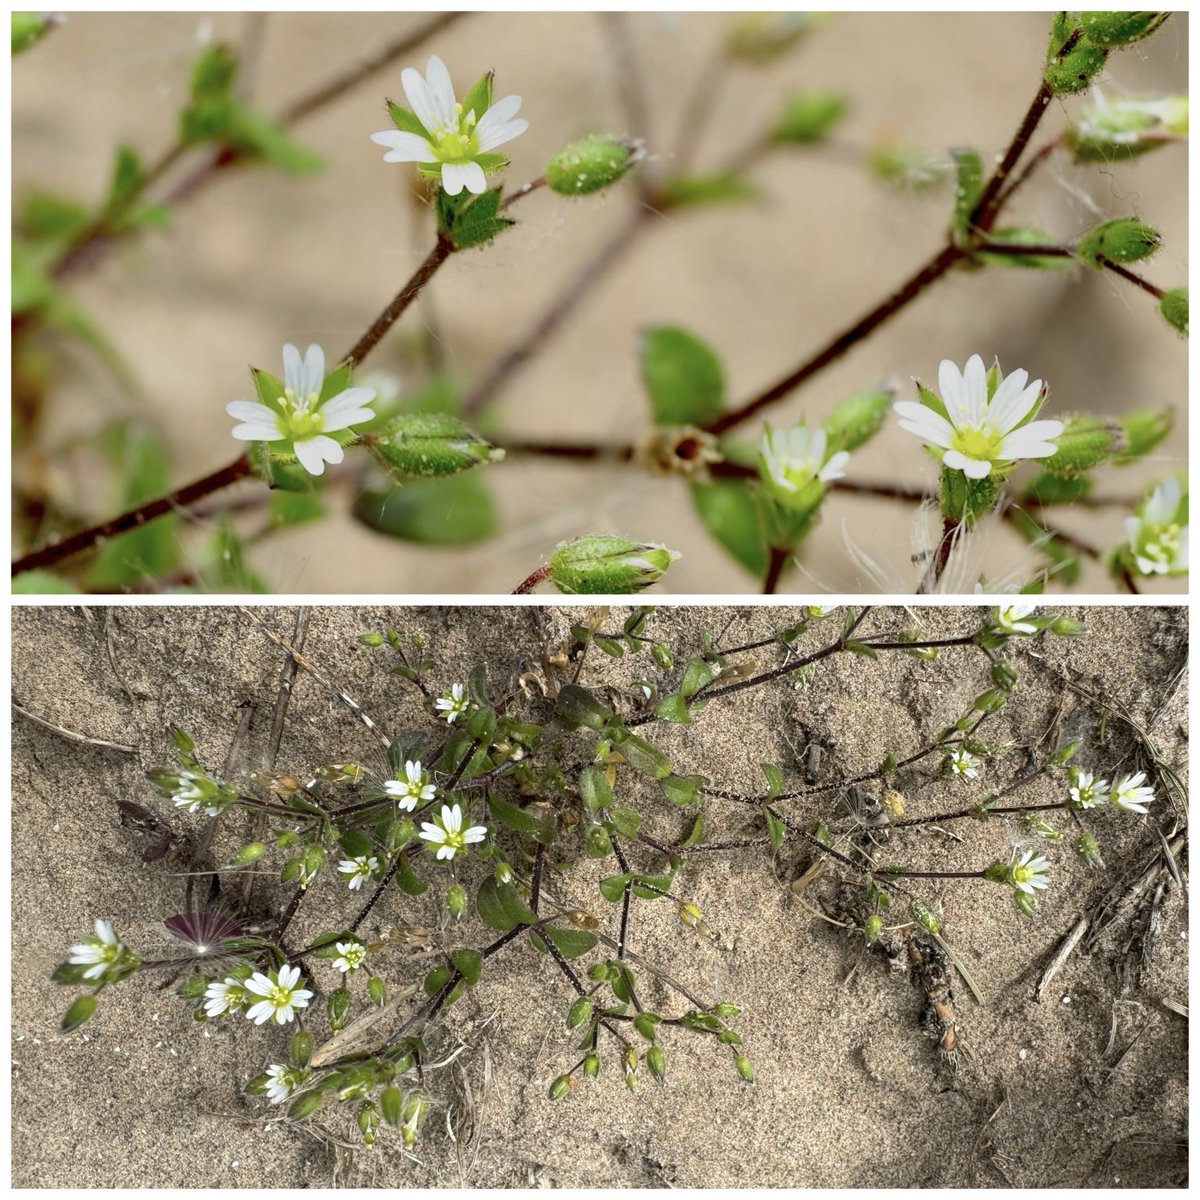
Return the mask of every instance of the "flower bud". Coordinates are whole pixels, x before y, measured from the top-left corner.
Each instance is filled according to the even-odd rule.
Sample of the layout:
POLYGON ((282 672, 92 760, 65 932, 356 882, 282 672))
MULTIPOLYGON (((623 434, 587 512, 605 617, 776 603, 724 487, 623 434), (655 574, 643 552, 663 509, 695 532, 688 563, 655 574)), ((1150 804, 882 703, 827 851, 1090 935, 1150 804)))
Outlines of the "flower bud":
POLYGON ((380 1123, 380 1111, 377 1105, 372 1101, 366 1101, 360 1107, 356 1116, 356 1120, 365 1145, 370 1146, 374 1144, 380 1123))
POLYGON ((883 183, 894 188, 914 192, 936 187, 948 173, 948 164, 934 152, 926 148, 900 142, 885 141, 877 144, 871 152, 868 162, 869 170, 883 183))
POLYGON ((456 883, 449 887, 446 894, 446 905, 451 916, 457 920, 462 918, 467 908, 467 894, 464 888, 456 883))
POLYGON ((876 942, 882 930, 882 918, 876 914, 872 914, 866 921, 864 925, 864 934, 866 943, 869 947, 876 942))
POLYGON ((330 1025, 334 1032, 340 1031, 345 1025, 352 1003, 351 993, 346 988, 341 987, 332 992, 328 999, 328 1013, 330 1025))
POLYGON ((1032 918, 1035 913, 1037 905, 1036 897, 1031 893, 1014 889, 1013 896, 1014 905, 1021 916, 1032 918))
POLYGON ((735 1059, 735 1066, 739 1074, 746 1083, 753 1083, 755 1080, 755 1075, 753 1067, 749 1059, 743 1055, 738 1055, 735 1059))
POLYGON ((917 923, 927 932, 935 936, 939 931, 938 923, 931 909, 922 901, 915 899, 911 902, 912 914, 917 923))
POLYGON ((376 1005, 381 1007, 386 997, 386 985, 383 979, 377 976, 372 976, 368 983, 368 995, 370 1000, 376 1005))
POLYGON ((359 636, 359 641, 362 645, 373 648, 382 646, 385 640, 382 634, 376 633, 366 633, 359 636))
POLYGON ((1179 140, 1187 135, 1189 118, 1187 96, 1176 96, 1153 100, 1121 99, 1111 100, 1097 96, 1094 106, 1077 114, 1072 128, 1065 139, 1077 162, 1110 162, 1133 157, 1179 140))
POLYGON ((1022 828, 1029 834, 1048 840, 1060 840, 1063 832, 1050 823, 1038 813, 1026 814, 1022 821, 1022 828))
POLYGON ((846 111, 847 103, 844 97, 835 93, 819 92, 815 93, 797 93, 788 97, 784 110, 772 127, 771 136, 777 143, 809 143, 823 138, 846 111))
POLYGON ((824 420, 823 425, 831 450, 853 451, 867 442, 882 426, 897 396, 891 389, 879 389, 857 393, 840 402, 824 420))
POLYGON ((229 866, 234 869, 247 866, 256 861, 265 853, 267 846, 262 842, 253 842, 247 844, 237 851, 230 860, 229 866))
POLYGON ((438 477, 452 476, 483 463, 500 461, 506 453, 474 434, 459 418, 447 413, 411 413, 395 418, 373 444, 379 458, 401 478, 438 477))
POLYGON ((1003 692, 1010 692, 1016 685, 1018 681, 1017 673, 1010 663, 1005 659, 998 659, 993 664, 991 670, 991 677, 994 684, 1003 692))
POLYGON ((1069 13, 1059 13, 1054 19, 1043 79, 1055 94, 1070 94, 1086 91, 1095 76, 1104 66, 1108 55, 1107 48, 1090 43, 1075 24, 1069 13))
POLYGON ((741 1007, 730 1002, 721 1001, 713 1008, 713 1014, 722 1019, 728 1019, 735 1018, 740 1015, 742 1011, 741 1007))
POLYGON ((547 186, 557 193, 567 195, 582 195, 597 192, 619 181, 632 165, 640 161, 645 155, 644 145, 640 141, 598 136, 591 136, 572 143, 550 159, 545 170, 547 186))
POLYGON ((1123 448, 1123 430, 1117 422, 1086 414, 1072 414, 1064 417, 1065 429, 1055 438, 1056 452, 1042 461, 1043 468, 1059 478, 1071 478, 1086 472, 1106 460, 1113 453, 1123 448))
POLYGON ((1149 12, 1080 12, 1079 23, 1087 40, 1094 45, 1105 48, 1128 45, 1150 36, 1163 24, 1170 14, 1149 12))
POLYGON ((1093 868, 1104 868, 1105 864, 1101 854, 1098 841, 1092 834, 1085 832, 1078 837, 1075 844, 1075 850, 1082 862, 1087 866, 1093 868))
POLYGON ((661 545, 639 543, 617 535, 592 533, 561 544, 549 560, 548 571, 550 580, 559 591, 568 594, 625 594, 646 588, 659 580, 679 554, 661 545))
POLYGON ((1093 267, 1101 266, 1101 259, 1120 264, 1139 261, 1155 253, 1161 244, 1161 235, 1149 225, 1134 218, 1116 218, 1096 226, 1084 234, 1075 244, 1075 254, 1093 267))
POLYGON ((303 1030, 295 1032, 291 1039, 289 1050, 289 1058, 293 1066, 300 1067, 306 1067, 311 1059, 314 1049, 314 1040, 311 1034, 303 1030))
POLYGON ((1082 622, 1065 616, 1059 616, 1054 619, 1048 627, 1051 632, 1059 636, 1068 637, 1078 636, 1084 632, 1085 628, 1082 622))
POLYGON ((646 1053, 646 1063, 652 1077, 659 1083, 665 1082, 665 1055, 659 1046, 653 1044, 646 1053))
POLYGON ((625 1082, 628 1089, 635 1090, 637 1086, 637 1070, 639 1059, 637 1052, 631 1047, 627 1047, 623 1052, 622 1057, 625 1082))
POLYGON ((820 14, 801 12, 754 12, 742 14, 732 27, 726 45, 728 54, 732 57, 756 65, 771 61, 787 50, 799 40, 817 28, 823 19, 820 14))
POLYGON ((568 1014, 566 1025, 568 1030, 576 1029, 590 1019, 594 1007, 592 999, 587 996, 581 996, 573 1004, 568 1014))
POLYGON ((392 1085, 382 1090, 379 1096, 379 1101, 382 1115, 387 1124, 395 1126, 401 1122, 402 1100, 402 1094, 398 1086, 392 1085))
POLYGON ((548 1093, 549 1099, 554 1100, 559 1098, 567 1092, 574 1082, 573 1078, 570 1075, 564 1074, 556 1078, 550 1086, 548 1093))
POLYGON ((1160 302, 1160 311, 1166 321, 1179 332, 1186 336, 1188 335, 1188 290, 1187 285, 1168 290, 1163 296, 1160 302))
POLYGON ((402 1136, 405 1147, 411 1149, 415 1143, 417 1133, 426 1116, 429 1105, 428 1096, 423 1091, 415 1090, 406 1095, 401 1112, 402 1128, 402 1136))
POLYGON ((597 1077, 600 1065, 600 1060, 598 1055, 593 1052, 589 1052, 585 1057, 583 1064, 583 1072, 585 1077, 589 1078, 593 1078, 597 1077))

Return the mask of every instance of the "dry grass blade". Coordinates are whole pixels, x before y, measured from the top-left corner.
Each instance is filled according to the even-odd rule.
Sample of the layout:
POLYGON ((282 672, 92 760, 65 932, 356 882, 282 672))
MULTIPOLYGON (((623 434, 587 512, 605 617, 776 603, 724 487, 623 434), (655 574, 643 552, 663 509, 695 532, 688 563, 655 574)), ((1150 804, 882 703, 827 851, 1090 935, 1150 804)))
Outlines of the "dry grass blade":
POLYGON ((137 754, 138 747, 91 737, 56 724, 31 712, 14 700, 12 704, 13 711, 27 720, 53 732, 64 738, 82 744, 126 754, 137 754))
POLYGON ((1059 944, 1054 956, 1043 973, 1035 991, 1035 998, 1039 1003, 1050 983, 1065 963, 1089 928, 1088 917, 1082 916, 1059 944))
POLYGON ((364 1036, 384 1022, 397 1011, 402 1004, 417 991, 417 985, 413 984, 397 990, 381 1007, 365 1014, 342 1030, 331 1039, 316 1049, 310 1061, 310 1066, 315 1068, 324 1066, 351 1052, 364 1036))
POLYGON ((1186 1004, 1182 1004, 1168 997, 1162 997, 1161 1002, 1162 1006, 1186 1019, 1189 1019, 1189 1009, 1186 1004))

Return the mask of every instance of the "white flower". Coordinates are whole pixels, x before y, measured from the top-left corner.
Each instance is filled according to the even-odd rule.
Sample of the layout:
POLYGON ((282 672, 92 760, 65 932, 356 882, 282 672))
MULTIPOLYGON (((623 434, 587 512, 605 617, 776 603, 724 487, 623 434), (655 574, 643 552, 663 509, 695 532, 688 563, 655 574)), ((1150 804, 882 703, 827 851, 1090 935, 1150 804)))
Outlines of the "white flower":
POLYGON ((171 797, 174 804, 193 814, 202 812, 209 817, 220 815, 234 798, 232 791, 202 773, 182 768, 178 773, 178 783, 171 797))
POLYGON ((378 857, 363 855, 349 859, 341 860, 338 866, 338 871, 348 876, 348 886, 350 890, 359 890, 368 879, 378 870, 379 864, 378 857))
POLYGON ((269 1064, 266 1073, 270 1080, 265 1093, 273 1104, 282 1103, 290 1096, 298 1081, 292 1068, 281 1064, 269 1064))
POLYGON ((1133 775, 1127 775, 1118 780, 1113 786, 1109 798, 1110 803, 1117 807, 1125 810, 1145 814, 1148 806, 1155 798, 1153 787, 1144 785, 1146 777, 1145 772, 1139 772, 1133 775))
POLYGON ((485 826, 475 826, 462 830, 463 814, 459 805, 455 804, 452 808, 443 804, 436 823, 423 822, 419 837, 438 847, 436 855, 437 859, 452 859, 458 851, 464 849, 466 845, 484 841, 487 831, 485 826))
POLYGON ((296 986, 300 978, 300 968, 292 965, 285 965, 277 971, 265 975, 256 971, 245 983, 245 990, 263 998, 246 1010, 246 1018, 260 1025, 272 1018, 281 1025, 291 1021, 295 1015, 293 1010, 307 1007, 313 992, 296 986))
POLYGON ((339 957, 333 960, 333 966, 341 972, 348 973, 356 971, 364 963, 367 953, 367 947, 360 942, 335 943, 339 953, 339 957))
POLYGON ((789 430, 777 430, 765 425, 760 447, 760 474, 779 499, 785 503, 807 489, 809 493, 802 498, 806 501, 819 499, 823 488, 809 489, 812 483, 824 484, 845 476, 844 468, 850 457, 848 452, 840 451, 827 457, 827 435, 823 428, 810 432, 803 423, 789 430))
POLYGON ((232 431, 233 437, 239 441, 289 442, 291 451, 306 471, 315 476, 323 474, 326 463, 339 464, 345 455, 340 441, 326 435, 372 420, 375 415, 370 407, 375 395, 373 388, 349 387, 324 401, 320 398, 325 379, 325 360, 322 348, 314 344, 309 346, 303 361, 295 345, 287 344, 283 348, 284 390, 271 407, 263 403, 236 400, 226 406, 226 412, 240 422, 232 431))
POLYGON ((1157 486, 1142 505, 1138 515, 1127 517, 1125 523, 1129 547, 1139 572, 1145 575, 1187 573, 1189 564, 1187 510, 1187 498, 1176 478, 1172 476, 1157 486))
POLYGON ((1106 779, 1096 779, 1091 772, 1077 769, 1073 771, 1073 781, 1069 789, 1072 806, 1084 809, 1092 808, 1104 802, 1110 785, 1106 779))
POLYGON ((453 724, 455 720, 466 712, 470 704, 464 684, 454 683, 449 692, 435 701, 435 708, 449 724, 453 724))
POLYGON ((82 979, 97 979, 104 975, 110 965, 117 957, 122 947, 119 937, 114 932, 110 923, 100 919, 95 919, 94 924, 95 934, 82 943, 71 946, 67 962, 74 965, 88 965, 82 975, 82 979))
POLYGON ((246 1001, 246 992, 242 981, 228 976, 223 982, 210 982, 206 988, 204 1010, 208 1017, 215 1017, 242 1007, 246 1001))
POLYGON ((1038 632, 1037 626, 1023 619, 1035 612, 1036 605, 1025 603, 1018 603, 999 606, 996 611, 996 626, 1001 632, 1011 635, 1030 635, 1038 632))
POLYGON ((818 620, 823 619, 833 612, 837 611, 838 606, 834 605, 810 605, 805 607, 806 616, 811 620, 818 620))
POLYGON ((964 749, 958 748, 950 752, 947 761, 952 774, 963 779, 972 780, 978 777, 979 759, 964 749))
POLYGON ((408 811, 415 809, 418 803, 432 801, 436 796, 436 787, 429 781, 419 761, 405 761, 405 780, 392 780, 385 783, 385 790, 388 795, 397 799, 399 808, 408 811))
MULTIPOLYGON (((526 119, 515 119, 522 97, 513 94, 495 102, 481 115, 457 102, 448 70, 440 58, 432 55, 427 62, 425 78, 415 68, 405 68, 401 74, 402 87, 416 117, 415 128, 399 128, 371 134, 371 140, 388 148, 383 161, 440 164, 440 185, 450 195, 458 195, 463 189, 479 195, 487 190, 486 172, 504 164, 501 156, 490 153, 529 128, 526 119)), ((401 110, 397 126, 407 126, 412 117, 401 110)))
POLYGON ((1017 890, 1031 895, 1037 890, 1045 890, 1048 886, 1048 875, 1049 861, 1040 856, 1035 856, 1034 850, 1027 850, 1018 861, 1011 866, 1010 871, 1011 882, 1017 890))
POLYGON ((939 367, 940 398, 918 385, 921 402, 899 401, 892 407, 900 417, 900 426, 936 448, 945 466, 962 471, 970 479, 981 479, 989 475, 994 467, 1004 467, 1020 459, 1037 459, 1053 455, 1057 448, 1052 440, 1065 430, 1062 421, 1032 421, 1043 399, 1041 379, 1027 385, 1028 373, 1020 369, 1004 378, 995 370, 994 388, 980 356, 972 355, 961 374, 955 364, 944 359, 939 367))

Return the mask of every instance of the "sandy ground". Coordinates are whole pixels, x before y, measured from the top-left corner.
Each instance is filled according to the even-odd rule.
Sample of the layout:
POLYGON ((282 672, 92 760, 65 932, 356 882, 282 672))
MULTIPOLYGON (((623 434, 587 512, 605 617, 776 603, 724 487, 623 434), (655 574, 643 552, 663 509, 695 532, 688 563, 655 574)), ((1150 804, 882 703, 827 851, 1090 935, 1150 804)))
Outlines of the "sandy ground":
MULTIPOLYGON (((1034 920, 1017 920, 1005 889, 975 881, 930 885, 922 894, 943 906, 942 929, 986 994, 981 1008, 956 980, 960 1062, 951 1074, 917 1024, 924 1001, 904 977, 802 906, 787 886, 807 866, 808 854, 786 845, 773 863, 761 847, 692 856, 676 886, 703 909, 715 937, 701 939, 658 902, 637 905, 630 946, 706 997, 735 999, 758 1084, 742 1087, 725 1056, 695 1039, 667 1038, 668 1083, 627 1093, 610 1060, 600 1079, 550 1103, 546 1087, 574 1058, 561 1022, 572 995, 560 973, 522 942, 491 960, 482 980, 430 1040, 440 1054, 466 1043, 454 1064, 430 1075, 438 1103, 415 1162, 405 1162, 387 1137, 372 1152, 337 1145, 345 1130, 336 1116, 300 1131, 239 1090, 284 1048, 284 1035, 237 1021, 196 1026, 173 994, 142 978, 108 991, 96 1018, 71 1036, 56 1031, 69 996, 46 979, 69 945, 102 916, 149 953, 164 947, 157 920, 179 910, 184 884, 178 859, 142 864, 144 839, 115 820, 119 797, 165 811, 141 773, 169 758, 168 723, 190 729, 206 762, 221 763, 247 701, 257 704, 239 773, 262 764, 283 653, 234 608, 21 609, 14 612, 14 697, 31 711, 66 729, 135 747, 133 754, 90 747, 17 719, 13 755, 13 1185, 24 1186, 538 1185, 543 1186, 1182 1186, 1186 1180, 1187 1022, 1161 1001, 1187 1002, 1187 928, 1183 897, 1164 871, 1132 901, 1127 891, 1175 822, 1165 798, 1144 818, 1103 810, 1087 823, 1101 841, 1107 873, 1085 873, 1066 842, 1049 846, 1053 881, 1034 920), (1060 940, 1115 887, 1124 903, 1096 941, 1079 946, 1038 1003, 1034 989, 1060 940)), ((834 781, 920 746, 988 684, 981 656, 960 648, 931 663, 887 653, 877 662, 835 655, 799 690, 778 683, 712 703, 691 726, 650 732, 679 769, 706 774, 719 788, 759 790, 761 761, 781 763, 787 787, 804 786, 794 752, 800 728, 826 747, 819 778, 834 781)), ((1108 774, 1144 767, 1127 726, 1096 708, 1063 682, 1126 705, 1170 765, 1186 763, 1185 613, 1180 609, 1074 609, 1088 629, 1078 640, 1044 638, 1012 645, 1021 688, 988 736, 1013 742, 974 785, 950 784, 917 765, 898 778, 911 816, 962 807, 1017 773, 1061 709, 1061 736, 1084 739, 1080 760, 1108 774)), ((426 635, 439 689, 481 661, 500 685, 540 651, 527 610, 345 608, 312 610, 305 653, 389 732, 430 726, 413 688, 388 673, 388 653, 359 645, 357 634, 389 624, 426 635)), ((331 693, 303 672, 297 680, 277 766, 300 773, 335 759, 378 761, 378 744, 331 693)), ((916 868, 975 869, 1030 843, 1017 827, 1002 820, 892 836, 887 853, 916 868)), ((728 645, 767 636, 791 615, 785 609, 660 609, 649 626, 684 658, 708 627, 728 645)), ((628 693, 635 678, 674 681, 643 658, 613 661, 590 653, 581 680, 628 693)), ((622 794, 659 838, 681 838, 686 816, 636 789, 622 794)), ((435 888, 418 900, 391 893, 376 915, 437 928, 435 888)), ((755 836, 752 819, 711 801, 708 840, 755 836)), ((971 610, 922 610, 926 633, 946 637, 976 627, 971 610)), ((613 927, 615 909, 586 899, 591 863, 553 880, 613 927)), ((793 803, 797 820, 839 819, 834 794, 793 803)), ((394 985, 421 978, 429 959, 397 957, 386 968, 394 985)), ((552 651, 580 610, 548 609, 545 636, 552 651)), ((317 910, 345 892, 331 889, 300 910, 297 937, 318 929, 317 910)), ((863 630, 897 631, 911 623, 902 611, 876 609, 863 630)), ((294 630, 295 610, 260 608, 259 619, 286 637, 294 630)), ((254 890, 260 916, 286 897, 266 876, 254 890)), ((480 946, 489 935, 474 918, 442 936, 480 946)), ((1030 803, 1056 799, 1057 787, 1042 779, 1022 795, 1030 803)), ((218 855, 246 839, 244 826, 220 833, 218 855)), ((643 972, 648 1002, 676 1009, 643 972)), ((563 745, 568 765, 587 751, 578 737, 563 745)), ((824 645, 826 627, 803 635, 801 649, 824 645)), ((770 649, 754 653, 762 669, 777 660, 770 649)))
MULTIPOLYGON (((839 89, 854 103, 832 149, 771 154, 752 174, 765 193, 759 205, 680 213, 657 224, 496 399, 496 426, 512 436, 626 440, 645 431, 646 409, 635 357, 641 327, 680 323, 719 348, 732 399, 754 396, 904 280, 943 237, 949 195, 899 196, 864 180, 860 152, 884 135, 938 148, 969 143, 990 156, 1005 146, 1033 94, 1046 36, 1045 14, 842 14, 780 62, 758 72, 735 70, 722 85, 711 126, 697 144, 680 127, 684 104, 729 22, 725 14, 635 14, 628 29, 646 80, 652 170, 695 150, 697 169, 711 169, 770 120, 784 94, 793 89, 839 89)), ((115 503, 87 443, 114 416, 136 413, 160 427, 174 453, 174 477, 180 484, 222 465, 233 451, 223 404, 246 393, 246 362, 275 370, 282 342, 318 340, 332 353, 350 345, 430 245, 428 215, 404 195, 410 172, 384 164, 366 136, 383 125, 382 96, 400 94, 396 67, 302 123, 296 134, 327 157, 328 171, 302 180, 260 170, 234 171, 183 207, 171 227, 117 253, 74 288, 139 376, 140 397, 117 386, 86 353, 58 351, 40 427, 17 456, 18 484, 82 519, 112 515, 115 503)), ((1079 409, 1116 414, 1144 404, 1174 404, 1181 426, 1148 463, 1104 476, 1099 492, 1130 497, 1186 455, 1186 346, 1165 327, 1148 298, 1099 275, 992 272, 954 276, 772 413, 773 420, 820 419, 840 398, 889 378, 933 380, 938 360, 980 353, 1050 381, 1049 415, 1079 409)), ((272 537, 253 548, 252 564, 282 593, 507 592, 561 539, 598 528, 665 542, 684 553, 668 584, 677 593, 753 591, 757 585, 707 539, 681 486, 614 466, 583 467, 513 459, 490 472, 503 530, 495 540, 452 552, 396 543, 371 532, 347 515, 361 477, 345 475, 325 524, 272 537)), ((18 195, 35 186, 94 196, 105 187, 114 140, 126 138, 152 158, 164 147, 199 31, 238 41, 249 34, 242 14, 76 14, 48 43, 14 63, 13 181, 18 195)), ((435 353, 458 381, 477 380, 526 330, 635 203, 631 188, 575 203, 540 194, 522 205, 519 226, 488 250, 453 261, 371 363, 418 388, 435 353)), ((606 26, 595 14, 488 14, 462 20, 413 57, 439 52, 461 81, 491 66, 500 92, 520 91, 532 129, 511 145, 512 183, 537 176, 549 154, 585 130, 627 130, 606 26)), ((1146 273, 1167 287, 1187 278, 1186 149, 1177 147, 1109 172, 1055 163, 1029 186, 1016 216, 1070 237, 1103 217, 1138 213, 1163 231, 1166 246, 1146 273)), ((416 14, 286 14, 267 19, 253 89, 270 111, 338 72, 360 52, 418 23, 416 14)), ((911 514, 906 506, 842 496, 831 502, 791 588, 876 591, 879 583, 849 560, 847 538, 883 565, 888 591, 912 591, 911 514)), ((1176 16, 1158 37, 1112 59, 1108 94, 1182 92, 1187 79, 1186 15, 1176 16)), ((895 428, 854 458, 853 477, 931 485, 934 469, 895 428)), ((1067 514, 1063 526, 1105 548, 1122 538, 1120 509, 1067 514)), ((1022 547, 1004 532, 985 558, 993 581, 1030 566, 1022 547)), ((1054 104, 1045 132, 1061 130, 1072 100, 1054 104)), ((1096 566, 1085 574, 1087 591, 1110 587, 1096 566)), ((262 523, 254 511, 241 518, 248 533, 262 523)))

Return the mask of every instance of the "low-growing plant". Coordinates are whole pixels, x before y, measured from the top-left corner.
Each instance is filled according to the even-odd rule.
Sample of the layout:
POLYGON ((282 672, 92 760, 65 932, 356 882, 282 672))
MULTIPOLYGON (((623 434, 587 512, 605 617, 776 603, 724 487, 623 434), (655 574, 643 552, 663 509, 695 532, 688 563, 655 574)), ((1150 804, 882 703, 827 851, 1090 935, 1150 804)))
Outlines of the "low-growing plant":
MULTIPOLYGON (((1185 806, 1182 781, 1144 738, 1132 755, 1104 732, 1111 719, 1130 721, 1119 697, 1097 697, 1066 679, 1087 701, 1072 720, 1032 729, 1021 705, 1023 675, 1039 666, 1038 641, 1087 635, 1080 620, 1018 604, 968 611, 965 631, 937 634, 938 612, 814 607, 772 612, 781 624, 753 641, 731 645, 717 629, 684 646, 653 608, 576 610, 563 645, 532 645, 515 668, 479 661, 466 678, 448 679, 426 637, 389 628, 360 635, 426 714, 418 727, 390 732, 300 650, 246 609, 247 614, 287 655, 263 770, 239 771, 234 753, 218 771, 186 731, 171 729, 176 761, 147 773, 160 804, 121 799, 121 816, 151 836, 142 858, 158 863, 179 846, 187 866, 183 908, 162 922, 177 945, 164 955, 136 947, 103 916, 53 973, 57 983, 83 989, 61 1022, 68 1033, 96 1016, 108 988, 163 975, 198 1023, 248 1021, 263 1027, 248 1089, 299 1120, 341 1106, 370 1146, 387 1126, 410 1149, 441 1100, 434 1048, 453 1021, 454 1004, 499 973, 522 973, 553 1015, 545 1036, 557 1069, 547 1095, 557 1101, 577 1087, 662 1085, 677 1055, 709 1055, 736 1087, 788 1065, 760 1060, 743 1040, 738 1017, 758 1001, 732 977, 719 995, 692 974, 685 951, 668 964, 637 949, 641 924, 668 916, 681 943, 713 935, 695 892, 714 855, 739 855, 789 880, 795 900, 910 970, 928 1000, 925 1023, 950 1067, 968 1038, 955 1011, 951 966, 983 997, 947 936, 956 889, 969 885, 1008 891, 1013 919, 1035 918, 1064 852, 1103 870, 1101 811, 1139 816, 1185 806), (789 692, 803 709, 821 696, 832 660, 854 657, 865 674, 885 655, 911 657, 914 671, 964 697, 951 719, 917 744, 867 747, 868 770, 822 769, 818 738, 732 787, 719 763, 692 758, 670 734, 720 709, 750 717, 789 692), (297 670, 349 709, 379 744, 375 757, 292 770, 274 763, 297 670), (1005 823, 1014 837, 1012 854, 985 862, 962 861, 946 830, 964 821, 1005 823), (930 813, 917 797, 922 783, 939 776, 963 793, 960 805, 930 813), (940 830, 935 867, 910 865, 911 831, 940 830), (251 882, 275 880, 259 912, 245 902, 251 882), (428 961, 393 953, 397 946, 418 947, 428 961), (947 887, 947 917, 932 889, 947 887)), ((1179 874, 1169 841, 1161 839, 1164 868, 1179 874)))

